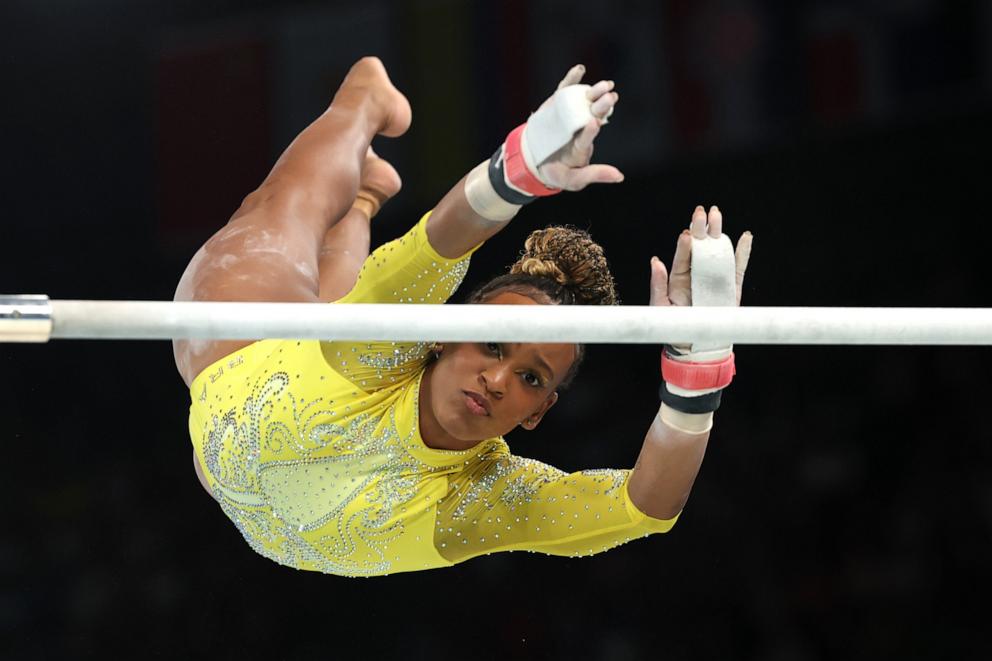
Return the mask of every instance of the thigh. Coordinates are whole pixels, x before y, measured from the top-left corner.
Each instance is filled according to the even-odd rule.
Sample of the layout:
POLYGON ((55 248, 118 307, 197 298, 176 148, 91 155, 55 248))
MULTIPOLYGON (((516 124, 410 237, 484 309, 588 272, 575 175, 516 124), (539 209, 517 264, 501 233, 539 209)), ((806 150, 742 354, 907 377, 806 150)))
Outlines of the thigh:
POLYGON ((369 254, 370 246, 370 223, 368 214, 353 207, 339 222, 326 233, 320 252, 319 261, 319 287, 318 296, 321 302, 335 301, 346 295, 355 285, 357 277, 369 254))
MULTIPOLYGON (((309 226, 293 217, 302 212, 265 205, 257 205, 247 210, 242 209, 230 222, 207 241, 194 256, 182 276, 175 295, 175 301, 313 302, 318 302, 319 285, 318 266, 320 243, 309 226)), ((177 368, 188 386, 206 366, 251 343, 255 340, 176 340, 173 344, 177 368)))

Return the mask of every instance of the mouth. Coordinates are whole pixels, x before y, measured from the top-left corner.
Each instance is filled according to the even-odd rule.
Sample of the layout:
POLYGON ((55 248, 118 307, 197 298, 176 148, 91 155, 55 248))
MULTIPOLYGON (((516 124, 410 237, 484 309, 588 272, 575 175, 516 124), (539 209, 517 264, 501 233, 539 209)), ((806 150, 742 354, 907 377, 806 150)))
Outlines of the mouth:
POLYGON ((480 394, 470 391, 463 391, 464 399, 466 408, 474 415, 481 416, 489 416, 491 406, 487 399, 480 394))

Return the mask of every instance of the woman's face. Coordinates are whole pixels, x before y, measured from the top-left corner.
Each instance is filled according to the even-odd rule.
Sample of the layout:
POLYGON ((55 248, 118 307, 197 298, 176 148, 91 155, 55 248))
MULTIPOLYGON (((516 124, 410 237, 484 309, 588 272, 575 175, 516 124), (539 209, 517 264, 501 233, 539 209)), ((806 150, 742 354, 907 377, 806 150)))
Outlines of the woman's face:
MULTIPOLYGON (((440 347, 440 357, 425 373, 420 406, 422 436, 428 445, 439 448, 462 449, 474 446, 480 441, 507 433, 519 425, 532 430, 557 399, 556 388, 568 371, 576 355, 576 345, 496 342, 447 343, 440 347)), ((487 300, 485 304, 537 305, 536 301, 527 296, 511 292, 502 292, 487 300)))

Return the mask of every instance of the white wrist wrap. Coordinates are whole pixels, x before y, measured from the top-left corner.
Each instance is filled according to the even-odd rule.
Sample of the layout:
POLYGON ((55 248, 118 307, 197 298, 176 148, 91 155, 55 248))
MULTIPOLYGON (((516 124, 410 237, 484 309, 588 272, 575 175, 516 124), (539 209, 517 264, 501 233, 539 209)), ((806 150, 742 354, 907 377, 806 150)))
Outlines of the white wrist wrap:
POLYGON ((536 174, 540 165, 552 155, 570 142, 577 131, 581 129, 594 117, 591 110, 592 102, 586 97, 590 86, 583 84, 574 84, 560 89, 529 118, 521 140, 522 150, 527 166, 536 174))
POLYGON ((665 404, 661 404, 658 415, 658 418, 667 426, 675 430, 688 434, 700 434, 709 432, 712 428, 713 424, 713 413, 693 414, 678 411, 665 404))
POLYGON ((464 188, 467 201, 473 210, 484 219, 493 223, 501 223, 512 219, 520 210, 522 206, 512 204, 504 200, 498 195, 489 179, 488 173, 489 161, 487 160, 480 164, 471 171, 466 178, 464 188))

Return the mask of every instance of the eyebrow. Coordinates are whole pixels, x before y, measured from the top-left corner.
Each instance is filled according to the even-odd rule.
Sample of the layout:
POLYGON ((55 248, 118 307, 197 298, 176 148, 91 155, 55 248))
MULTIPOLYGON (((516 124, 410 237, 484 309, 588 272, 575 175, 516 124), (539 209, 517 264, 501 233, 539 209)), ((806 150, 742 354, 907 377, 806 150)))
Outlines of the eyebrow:
MULTIPOLYGON (((535 360, 538 366, 546 370, 550 377, 551 382, 555 379, 555 375, 554 371, 550 366, 539 354, 535 354, 535 360)), ((515 347, 519 347, 522 343, 511 343, 511 346, 515 347)))

